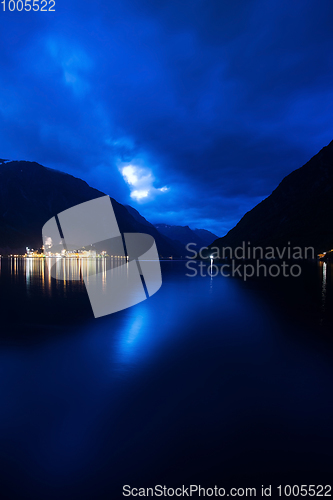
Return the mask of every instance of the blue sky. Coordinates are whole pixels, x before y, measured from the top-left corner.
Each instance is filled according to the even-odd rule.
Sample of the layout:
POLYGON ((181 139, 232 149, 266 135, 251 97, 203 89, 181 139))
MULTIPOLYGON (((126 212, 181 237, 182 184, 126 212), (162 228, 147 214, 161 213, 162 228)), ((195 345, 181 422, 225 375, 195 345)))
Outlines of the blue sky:
POLYGON ((212 229, 217 235, 223 235, 238 222, 242 215, 271 193, 284 176, 299 167, 333 139, 333 2, 329 1, 212 0, 146 0, 96 1, 56 0, 56 12, 1 12, 0 51, 0 158, 31 160, 75 175, 123 203, 131 204, 151 221, 212 229))

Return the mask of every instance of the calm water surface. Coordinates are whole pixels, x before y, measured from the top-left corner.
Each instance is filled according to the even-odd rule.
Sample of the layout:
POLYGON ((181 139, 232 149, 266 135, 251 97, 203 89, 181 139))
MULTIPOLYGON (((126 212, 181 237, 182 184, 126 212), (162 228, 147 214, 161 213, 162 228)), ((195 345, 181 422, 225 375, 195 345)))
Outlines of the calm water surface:
MULTIPOLYGON (((162 262, 163 286, 153 297, 131 308, 103 318, 94 319, 83 281, 57 281, 51 278, 43 260, 1 259, 0 280, 1 319, 0 374, 0 436, 1 490, 4 498, 45 499, 122 498, 122 486, 149 487, 159 484, 171 487, 193 484, 227 487, 246 487, 274 484, 329 484, 332 477, 333 455, 333 411, 332 396, 333 366, 332 269, 330 265, 313 263, 305 266, 300 278, 248 280, 218 277, 186 277, 185 262, 162 262)), ((77 262, 72 262, 69 273, 77 273, 77 262)))

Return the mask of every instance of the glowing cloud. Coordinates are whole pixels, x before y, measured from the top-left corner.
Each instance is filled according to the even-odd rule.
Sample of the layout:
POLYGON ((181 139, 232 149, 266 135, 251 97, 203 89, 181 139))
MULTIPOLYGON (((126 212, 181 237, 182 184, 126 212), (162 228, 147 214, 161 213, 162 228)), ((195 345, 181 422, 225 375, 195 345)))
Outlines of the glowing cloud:
POLYGON ((148 197, 149 192, 148 191, 140 190, 136 190, 132 192, 130 196, 135 199, 139 200, 143 198, 148 197))
POLYGON ((134 186, 138 184, 139 180, 135 172, 136 170, 134 169, 136 168, 131 165, 127 166, 122 169, 122 174, 128 184, 134 186))
POLYGON ((154 187, 154 176, 149 168, 137 166, 137 165, 130 164, 120 168, 120 170, 124 179, 130 187, 131 191, 130 196, 133 199, 137 201, 147 201, 152 199, 158 194, 164 193, 170 189, 166 186, 159 188, 154 187))

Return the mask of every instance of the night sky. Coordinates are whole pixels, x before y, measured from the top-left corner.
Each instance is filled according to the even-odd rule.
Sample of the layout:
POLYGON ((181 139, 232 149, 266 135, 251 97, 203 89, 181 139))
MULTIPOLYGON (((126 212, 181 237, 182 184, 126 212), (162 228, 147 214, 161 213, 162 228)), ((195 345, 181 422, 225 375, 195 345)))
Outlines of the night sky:
POLYGON ((232 0, 124 0, 118 1, 56 0, 56 12, 0 12, 0 158, 29 160, 73 174, 124 203, 133 205, 149 220, 209 229, 221 236, 236 224, 243 214, 271 193, 284 176, 299 167, 333 139, 333 0, 308 1, 232 0))

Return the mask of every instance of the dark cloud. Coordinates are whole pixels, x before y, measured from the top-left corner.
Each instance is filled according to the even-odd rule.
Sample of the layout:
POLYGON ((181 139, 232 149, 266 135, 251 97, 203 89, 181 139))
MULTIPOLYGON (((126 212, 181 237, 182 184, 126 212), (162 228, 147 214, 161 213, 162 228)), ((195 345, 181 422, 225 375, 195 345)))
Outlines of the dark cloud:
POLYGON ((243 214, 271 192, 287 173, 300 166, 332 139, 332 96, 333 33, 332 28, 333 4, 328 0, 320 3, 255 0, 222 1, 196 0, 171 1, 135 0, 86 2, 73 0, 64 5, 56 4, 56 13, 2 13, 3 25, 0 35, 0 150, 3 157, 32 160, 77 175, 122 202, 134 205, 150 220, 210 228, 221 235, 233 226, 243 214), (126 183, 121 171, 128 163, 134 166, 133 174, 140 177, 136 185, 126 183))

